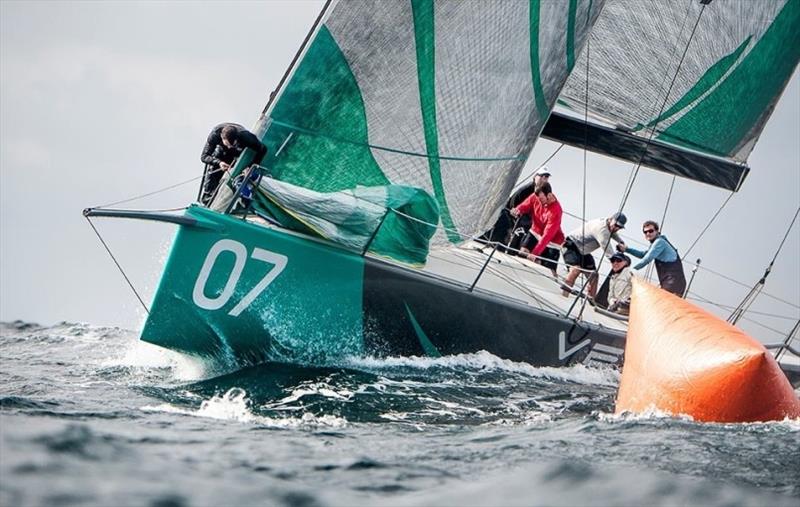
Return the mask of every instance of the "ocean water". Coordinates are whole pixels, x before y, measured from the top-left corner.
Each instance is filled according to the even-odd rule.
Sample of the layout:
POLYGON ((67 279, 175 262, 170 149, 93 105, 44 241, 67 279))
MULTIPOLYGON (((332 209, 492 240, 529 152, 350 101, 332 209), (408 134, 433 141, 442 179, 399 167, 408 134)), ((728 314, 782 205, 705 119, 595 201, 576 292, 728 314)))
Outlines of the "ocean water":
POLYGON ((649 505, 800 505, 800 420, 758 424, 703 424, 657 414, 633 417, 612 415, 619 372, 579 366, 565 369, 537 368, 481 353, 435 359, 409 358, 353 360, 323 368, 271 363, 231 373, 139 342, 134 331, 67 323, 49 327, 18 322, 0 324, 0 505, 240 506, 255 505, 299 506, 556 505, 632 506, 649 505))

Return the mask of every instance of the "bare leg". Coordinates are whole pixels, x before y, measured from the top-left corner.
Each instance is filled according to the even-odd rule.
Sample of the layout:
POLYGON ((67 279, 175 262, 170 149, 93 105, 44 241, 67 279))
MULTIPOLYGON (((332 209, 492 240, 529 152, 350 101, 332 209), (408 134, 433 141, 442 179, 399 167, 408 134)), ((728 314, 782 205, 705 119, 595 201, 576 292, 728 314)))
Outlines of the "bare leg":
POLYGON ((596 295, 598 278, 594 273, 591 272, 588 284, 588 296, 593 299, 596 295))
MULTIPOLYGON (((573 287, 576 280, 581 272, 580 268, 577 266, 571 266, 569 271, 564 281, 564 285, 569 287, 573 287)), ((566 290, 563 290, 562 293, 565 296, 569 296, 570 292, 566 290)))

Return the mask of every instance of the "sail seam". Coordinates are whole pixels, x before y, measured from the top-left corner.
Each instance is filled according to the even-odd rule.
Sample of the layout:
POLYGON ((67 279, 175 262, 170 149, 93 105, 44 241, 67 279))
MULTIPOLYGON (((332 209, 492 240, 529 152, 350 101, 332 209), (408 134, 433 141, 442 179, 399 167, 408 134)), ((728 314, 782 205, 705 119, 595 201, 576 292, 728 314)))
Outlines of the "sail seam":
POLYGON ((505 161, 524 160, 524 157, 520 156, 492 157, 465 157, 434 155, 426 153, 421 153, 397 149, 348 139, 323 133, 271 118, 273 124, 287 128, 302 134, 310 135, 357 146, 369 147, 371 149, 422 158, 456 161, 474 162, 489 161, 505 161))

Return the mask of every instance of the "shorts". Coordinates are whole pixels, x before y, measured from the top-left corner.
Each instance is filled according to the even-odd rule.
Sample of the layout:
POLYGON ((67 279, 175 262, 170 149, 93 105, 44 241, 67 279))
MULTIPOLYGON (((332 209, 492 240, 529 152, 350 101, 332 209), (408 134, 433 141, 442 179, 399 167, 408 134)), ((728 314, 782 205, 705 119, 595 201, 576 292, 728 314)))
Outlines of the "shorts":
MULTIPOLYGON (((546 247, 539 256, 539 260, 542 265, 552 270, 557 270, 560 252, 557 248, 546 247)), ((531 251, 538 245, 538 239, 532 234, 529 231, 522 240, 519 248, 525 248, 531 251)))
POLYGON ((578 266, 585 270, 592 271, 596 270, 595 260, 591 254, 582 254, 569 238, 565 241, 563 254, 565 263, 569 266, 578 266))

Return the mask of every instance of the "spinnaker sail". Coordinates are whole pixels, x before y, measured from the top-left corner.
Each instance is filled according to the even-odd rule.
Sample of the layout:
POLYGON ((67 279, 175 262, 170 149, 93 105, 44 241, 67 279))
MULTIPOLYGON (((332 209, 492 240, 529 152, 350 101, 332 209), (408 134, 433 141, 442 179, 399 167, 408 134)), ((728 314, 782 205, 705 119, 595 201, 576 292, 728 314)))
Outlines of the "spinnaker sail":
POLYGON ((364 186, 400 185, 419 188, 431 194, 438 205, 442 228, 435 240, 457 243, 491 225, 512 189, 602 7, 603 0, 559 2, 540 1, 430 0, 389 1, 379 0, 351 0, 332 3, 289 78, 262 119, 260 133, 271 154, 265 162, 273 178, 319 192, 334 192, 364 186))

